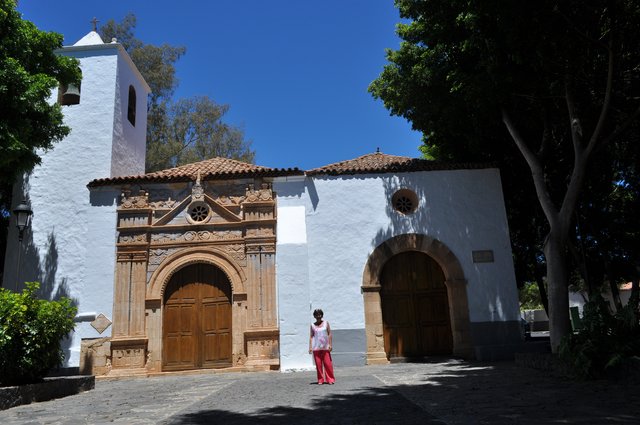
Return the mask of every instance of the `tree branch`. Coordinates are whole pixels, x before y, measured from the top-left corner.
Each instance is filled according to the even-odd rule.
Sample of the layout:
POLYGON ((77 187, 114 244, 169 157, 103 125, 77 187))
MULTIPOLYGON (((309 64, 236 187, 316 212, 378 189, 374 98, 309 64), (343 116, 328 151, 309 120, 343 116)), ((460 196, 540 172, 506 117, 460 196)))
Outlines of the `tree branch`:
POLYGON ((527 145, 517 130, 513 121, 505 108, 502 108, 502 120, 514 141, 528 164, 532 174, 536 191, 540 204, 551 227, 556 227, 558 210, 554 206, 546 186, 542 166, 538 158, 527 145))
POLYGON ((565 99, 569 116, 570 130, 573 144, 574 152, 576 159, 581 155, 583 150, 581 145, 583 133, 579 118, 577 116, 575 107, 575 103, 568 75, 565 75, 565 99))
POLYGON ((609 55, 608 66, 607 79, 603 103, 598 121, 586 149, 586 155, 589 156, 596 144, 601 132, 608 114, 610 106, 612 89, 613 85, 614 63, 613 40, 613 34, 611 34, 609 38, 608 57, 609 55))

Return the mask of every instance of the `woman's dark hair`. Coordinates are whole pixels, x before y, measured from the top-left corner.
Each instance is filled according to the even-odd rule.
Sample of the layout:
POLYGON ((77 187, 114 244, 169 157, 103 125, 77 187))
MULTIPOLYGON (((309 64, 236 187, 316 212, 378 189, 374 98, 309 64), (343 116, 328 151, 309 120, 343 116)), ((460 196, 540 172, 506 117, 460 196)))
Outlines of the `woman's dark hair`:
POLYGON ((321 309, 315 309, 313 312, 313 316, 315 317, 318 313, 321 316, 323 316, 323 310, 321 309))

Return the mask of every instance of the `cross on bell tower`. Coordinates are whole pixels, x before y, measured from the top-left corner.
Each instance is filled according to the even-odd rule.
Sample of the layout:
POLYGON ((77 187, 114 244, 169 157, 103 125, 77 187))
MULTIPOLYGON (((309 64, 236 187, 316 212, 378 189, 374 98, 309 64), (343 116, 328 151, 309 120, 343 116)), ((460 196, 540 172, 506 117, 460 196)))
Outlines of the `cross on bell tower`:
POLYGON ((93 31, 96 32, 97 32, 97 23, 100 21, 95 17, 89 22, 93 24, 93 31))

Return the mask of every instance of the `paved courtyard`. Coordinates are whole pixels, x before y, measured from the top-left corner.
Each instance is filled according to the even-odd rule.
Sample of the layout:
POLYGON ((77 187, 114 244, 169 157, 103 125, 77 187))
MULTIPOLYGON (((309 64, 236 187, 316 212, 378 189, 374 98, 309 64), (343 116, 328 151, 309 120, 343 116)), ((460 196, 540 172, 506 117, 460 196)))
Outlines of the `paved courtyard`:
POLYGON ((0 424, 102 424, 110 423, 143 424, 286 424, 606 424, 640 424, 640 393, 636 385, 618 384, 606 381, 573 382, 553 377, 541 372, 516 366, 510 362, 482 364, 451 360, 431 363, 341 368, 336 369, 337 384, 332 386, 314 384, 316 373, 304 372, 282 374, 277 372, 257 373, 225 373, 166 376, 97 381, 94 390, 66 398, 17 407, 0 412, 0 424))

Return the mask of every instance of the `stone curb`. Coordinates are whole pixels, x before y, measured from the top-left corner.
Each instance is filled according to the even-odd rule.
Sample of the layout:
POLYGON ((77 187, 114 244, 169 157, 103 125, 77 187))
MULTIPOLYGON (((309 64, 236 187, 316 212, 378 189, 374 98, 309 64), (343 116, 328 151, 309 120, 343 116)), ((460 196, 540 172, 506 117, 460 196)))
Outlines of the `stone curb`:
POLYGON ((50 400, 76 394, 80 392, 87 391, 95 388, 95 376, 65 376, 63 377, 52 377, 44 378, 44 381, 39 383, 8 387, 0 387, 0 410, 8 409, 19 405, 50 400))

